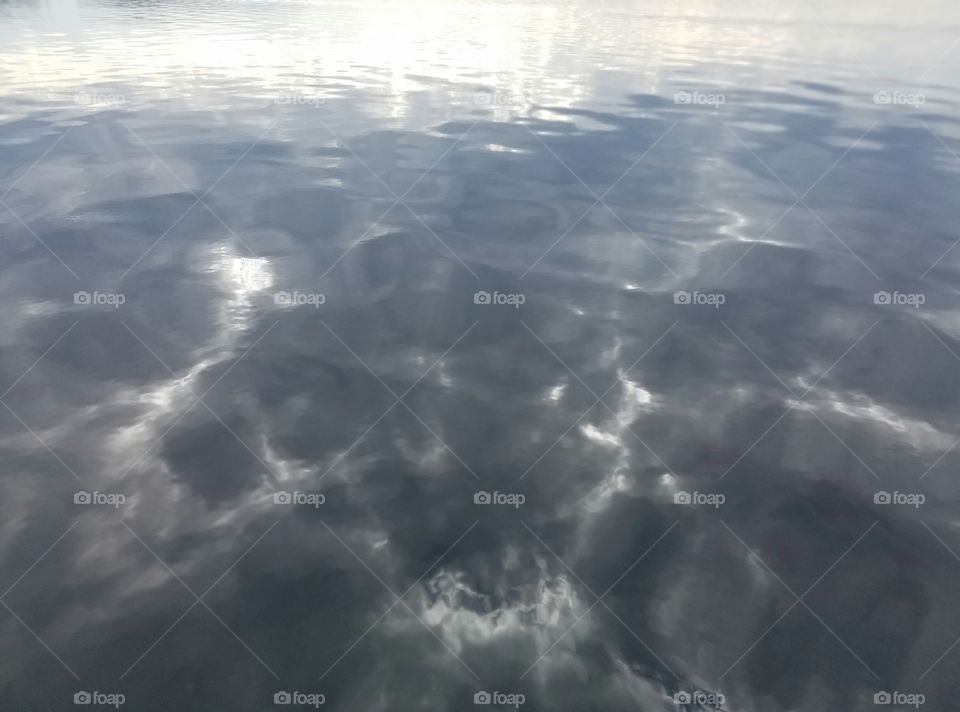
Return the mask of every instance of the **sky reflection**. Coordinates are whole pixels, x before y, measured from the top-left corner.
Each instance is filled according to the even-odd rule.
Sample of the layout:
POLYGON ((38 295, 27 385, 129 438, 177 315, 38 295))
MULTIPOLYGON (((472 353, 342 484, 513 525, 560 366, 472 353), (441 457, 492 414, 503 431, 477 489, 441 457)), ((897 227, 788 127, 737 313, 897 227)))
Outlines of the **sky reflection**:
POLYGON ((899 3, 671 3, 339 2, 56 2, 11 2, 0 8, 0 256, 0 443, 0 708, 71 709, 77 693, 121 694, 133 710, 268 709, 284 691, 323 694, 330 709, 467 709, 481 691, 524 696, 523 709, 696 710, 683 694, 698 692, 729 710, 870 710, 883 692, 923 695, 928 709, 949 709, 957 696, 957 491, 960 334, 957 306, 958 85, 960 14, 947 2, 908 8, 899 3))

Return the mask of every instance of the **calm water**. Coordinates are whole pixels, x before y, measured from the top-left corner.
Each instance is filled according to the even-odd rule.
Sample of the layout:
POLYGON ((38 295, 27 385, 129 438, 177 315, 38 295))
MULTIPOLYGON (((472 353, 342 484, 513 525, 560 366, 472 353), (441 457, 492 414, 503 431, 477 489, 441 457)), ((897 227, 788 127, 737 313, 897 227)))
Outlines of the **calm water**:
POLYGON ((0 4, 0 691, 2 710, 68 710, 84 700, 131 710, 273 710, 277 702, 339 710, 470 710, 477 701, 526 710, 828 710, 873 710, 886 693, 903 706, 946 711, 960 706, 960 531, 958 517, 960 349, 960 9, 953 0, 887 3, 771 2, 260 2, 50 2, 0 4))

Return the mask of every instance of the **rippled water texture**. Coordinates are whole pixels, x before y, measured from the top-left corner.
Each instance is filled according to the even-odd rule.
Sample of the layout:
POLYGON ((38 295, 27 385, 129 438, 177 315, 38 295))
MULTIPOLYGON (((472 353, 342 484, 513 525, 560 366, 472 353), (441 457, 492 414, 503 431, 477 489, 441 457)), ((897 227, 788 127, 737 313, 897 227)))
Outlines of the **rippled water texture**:
POLYGON ((527 710, 693 710, 717 703, 739 712, 872 710, 885 699, 938 712, 960 706, 960 539, 957 484, 960 377, 960 9, 955 2, 579 2, 65 1, 0 3, 0 709, 69 710, 82 701, 140 711, 274 709, 274 704, 341 710, 473 710, 475 702, 527 710))

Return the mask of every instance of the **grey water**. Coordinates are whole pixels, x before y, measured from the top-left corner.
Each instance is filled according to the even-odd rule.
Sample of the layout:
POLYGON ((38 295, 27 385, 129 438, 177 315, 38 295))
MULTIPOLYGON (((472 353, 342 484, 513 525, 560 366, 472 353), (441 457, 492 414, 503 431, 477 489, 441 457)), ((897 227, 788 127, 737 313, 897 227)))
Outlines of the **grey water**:
POLYGON ((960 9, 954 1, 877 2, 341 0, 4 0, 0 23, 0 710, 474 710, 726 710, 746 712, 960 708, 960 419, 960 9))

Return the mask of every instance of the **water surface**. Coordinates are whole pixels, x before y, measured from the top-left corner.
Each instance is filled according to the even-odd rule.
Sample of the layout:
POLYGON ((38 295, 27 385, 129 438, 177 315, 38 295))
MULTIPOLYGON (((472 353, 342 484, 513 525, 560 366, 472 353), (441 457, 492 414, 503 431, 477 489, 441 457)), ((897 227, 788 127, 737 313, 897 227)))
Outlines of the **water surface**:
POLYGON ((464 710, 488 694, 531 710, 685 710, 719 701, 730 711, 871 710, 883 694, 922 695, 926 709, 953 709, 960 694, 960 534, 957 513, 960 238, 960 12, 954 3, 700 2, 223 2, 53 2, 0 5, 0 442, 0 708, 12 710, 72 710, 76 694, 138 710, 268 710, 285 697, 338 710, 464 710))

